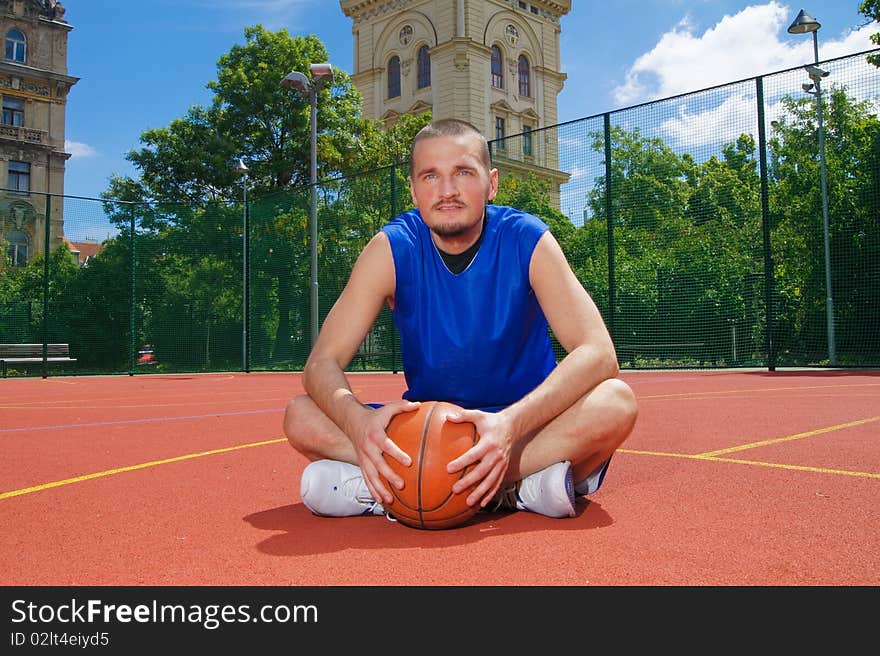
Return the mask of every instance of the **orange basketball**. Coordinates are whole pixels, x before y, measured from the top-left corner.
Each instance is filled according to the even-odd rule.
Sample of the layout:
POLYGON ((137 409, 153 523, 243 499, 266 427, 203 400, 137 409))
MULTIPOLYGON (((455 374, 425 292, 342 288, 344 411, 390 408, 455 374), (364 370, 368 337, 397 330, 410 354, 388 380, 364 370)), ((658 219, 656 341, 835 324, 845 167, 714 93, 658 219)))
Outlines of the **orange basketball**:
POLYGON ((385 510, 400 523, 420 529, 447 529, 460 525, 468 520, 477 512, 479 504, 468 506, 466 500, 473 487, 455 495, 451 488, 471 467, 451 474, 446 471, 447 464, 475 445, 478 437, 474 423, 453 423, 445 420, 446 414, 461 408, 449 402, 425 401, 417 410, 396 415, 388 425, 386 433, 413 461, 407 468, 390 456, 385 456, 393 470, 404 479, 404 487, 398 490, 385 481, 394 496, 393 501, 385 506, 385 510))

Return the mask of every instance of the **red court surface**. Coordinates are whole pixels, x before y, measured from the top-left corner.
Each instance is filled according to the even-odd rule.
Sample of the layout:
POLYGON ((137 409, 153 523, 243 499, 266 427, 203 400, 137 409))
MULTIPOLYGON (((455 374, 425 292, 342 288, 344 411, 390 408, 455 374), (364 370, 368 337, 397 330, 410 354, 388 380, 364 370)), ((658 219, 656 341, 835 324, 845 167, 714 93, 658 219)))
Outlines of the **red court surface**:
MULTIPOLYGON (((570 519, 555 520, 528 513, 480 514, 468 525, 444 531, 421 531, 378 517, 318 518, 299 501, 299 476, 307 461, 289 447, 280 429, 286 399, 303 391, 299 374, 255 373, 121 377, 59 377, 0 380, 0 523, 0 584, 7 586, 541 586, 877 586, 880 574, 880 371, 660 371, 623 373, 638 395, 641 412, 634 432, 614 458, 603 488, 570 519)), ((397 374, 353 374, 353 385, 362 401, 383 401, 400 396, 404 380, 397 374)))

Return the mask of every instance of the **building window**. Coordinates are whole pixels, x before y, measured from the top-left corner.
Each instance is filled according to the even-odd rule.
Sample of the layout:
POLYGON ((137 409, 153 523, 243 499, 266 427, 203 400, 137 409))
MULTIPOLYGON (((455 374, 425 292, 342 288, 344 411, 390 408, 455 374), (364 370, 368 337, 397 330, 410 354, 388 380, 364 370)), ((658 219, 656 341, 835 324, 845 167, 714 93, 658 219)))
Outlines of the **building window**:
POLYGON ((504 141, 505 137, 505 119, 502 117, 495 117, 495 139, 497 143, 497 147, 500 151, 505 149, 504 141))
POLYGON ((21 127, 23 126, 24 105, 24 100, 14 96, 3 96, 2 105, 2 125, 21 127))
POLYGON ((388 93, 388 99, 393 98, 400 97, 401 93, 401 81, 400 58, 395 55, 390 60, 388 66, 388 77, 387 81, 388 93))
POLYGON ((30 164, 25 162, 15 161, 9 161, 8 166, 8 180, 7 185, 8 189, 15 191, 24 192, 30 191, 30 164))
POLYGON ((522 143, 522 147, 523 155, 529 157, 533 155, 532 138, 532 127, 527 125, 523 125, 522 143))
POLYGON ((523 97, 530 97, 530 68, 529 63, 525 55, 520 55, 518 61, 518 81, 519 95, 523 97))
POLYGON ((27 265, 28 257, 28 238, 26 233, 14 229, 7 234, 7 252, 8 264, 13 267, 23 267, 27 265))
POLYGON ((16 29, 11 29, 6 34, 6 47, 5 56, 6 60, 23 63, 25 62, 26 48, 26 42, 24 34, 20 31, 16 29))
POLYGON ((418 71, 417 88, 420 89, 428 87, 431 85, 431 65, 430 56, 427 45, 424 45, 419 48, 417 57, 418 67, 418 71))
POLYGON ((503 89, 503 62, 501 50, 497 45, 493 45, 491 51, 491 83, 493 88, 503 89))

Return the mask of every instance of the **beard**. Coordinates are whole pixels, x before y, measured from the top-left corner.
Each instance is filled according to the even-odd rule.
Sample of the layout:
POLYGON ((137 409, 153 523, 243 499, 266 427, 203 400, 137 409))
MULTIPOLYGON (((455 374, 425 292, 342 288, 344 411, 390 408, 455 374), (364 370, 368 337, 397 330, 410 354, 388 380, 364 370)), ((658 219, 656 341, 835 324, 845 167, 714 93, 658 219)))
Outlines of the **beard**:
POLYGON ((441 237, 451 239, 465 235, 472 227, 472 225, 460 222, 452 222, 435 225, 431 230, 441 237))
MULTIPOLYGON (((473 230, 474 226, 481 222, 484 214, 482 212, 480 217, 470 220, 466 218, 459 218, 436 223, 431 226, 432 231, 439 236, 446 239, 453 239, 464 236, 469 232, 473 230)), ((465 205, 460 205, 459 208, 463 209, 465 205)))

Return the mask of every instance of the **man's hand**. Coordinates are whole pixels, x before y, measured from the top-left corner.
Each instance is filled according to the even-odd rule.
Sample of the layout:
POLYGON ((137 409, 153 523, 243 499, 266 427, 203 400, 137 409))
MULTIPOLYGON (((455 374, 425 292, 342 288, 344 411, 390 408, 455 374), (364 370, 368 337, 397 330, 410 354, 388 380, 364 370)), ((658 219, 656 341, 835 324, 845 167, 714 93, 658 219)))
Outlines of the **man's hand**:
POLYGON ((392 503, 393 496, 384 484, 383 477, 395 487, 399 489, 403 487, 403 479, 395 473, 386 460, 383 454, 388 454, 406 467, 412 463, 411 457, 389 438, 386 432, 387 426, 395 415, 416 410, 421 404, 404 400, 391 402, 370 412, 366 421, 361 423, 350 436, 356 451, 359 463, 362 470, 365 483, 374 499, 384 504, 392 503))
POLYGON ((447 420, 455 423, 470 422, 475 425, 479 439, 476 445, 448 464, 447 472, 454 473, 474 464, 472 469, 454 484, 452 489, 453 493, 459 493, 475 485, 477 487, 468 495, 467 502, 470 507, 478 503, 484 508, 493 498, 502 484, 509 465, 514 438, 511 427, 502 413, 489 413, 477 410, 461 410, 448 415, 447 420))

